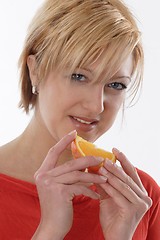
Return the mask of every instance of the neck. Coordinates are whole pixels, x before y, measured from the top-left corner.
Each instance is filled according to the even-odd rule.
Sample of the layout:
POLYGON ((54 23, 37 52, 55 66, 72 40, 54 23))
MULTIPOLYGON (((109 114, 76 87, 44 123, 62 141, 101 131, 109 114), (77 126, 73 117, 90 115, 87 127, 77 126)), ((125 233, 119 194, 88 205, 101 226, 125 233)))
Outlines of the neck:
MULTIPOLYGON (((37 122, 34 116, 33 118, 29 124, 22 134, 17 138, 8 144, 4 148, 5 155, 4 153, 4 159, 8 159, 8 164, 6 168, 6 173, 14 177, 15 177, 32 182, 34 182, 34 173, 38 170, 45 158, 50 148, 54 146, 56 143, 55 139, 49 134, 47 130, 37 123, 37 122), (15 153, 13 157, 13 152, 15 153)), ((65 162, 71 159, 72 159, 71 152, 69 149, 63 152, 57 162, 57 165, 63 164, 65 162)), ((6 167, 6 162, 5 165, 6 167)))
MULTIPOLYGON (((23 153, 24 151, 27 158, 27 161, 30 161, 32 166, 34 165, 35 172, 39 167, 40 167, 46 156, 50 148, 54 146, 57 142, 49 133, 46 128, 43 128, 42 125, 37 124, 37 121, 34 116, 33 118, 28 126, 25 130, 23 134, 19 137, 19 145, 21 145, 23 153)), ((62 164, 68 160, 72 159, 71 151, 67 148, 61 155, 57 162, 57 166, 58 165, 62 164)))

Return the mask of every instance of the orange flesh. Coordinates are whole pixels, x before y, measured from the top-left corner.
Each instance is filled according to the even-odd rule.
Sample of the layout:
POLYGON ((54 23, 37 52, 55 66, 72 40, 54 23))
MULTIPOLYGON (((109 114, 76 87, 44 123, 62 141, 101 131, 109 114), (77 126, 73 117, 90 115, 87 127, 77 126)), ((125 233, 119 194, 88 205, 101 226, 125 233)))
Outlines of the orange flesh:
MULTIPOLYGON (((116 162, 116 159, 114 154, 110 152, 104 150, 100 148, 98 148, 92 143, 78 136, 77 136, 75 140, 72 142, 71 147, 72 154, 75 160, 76 159, 85 156, 94 156, 101 157, 105 159, 106 158, 110 159, 112 162, 116 162)), ((102 163, 96 166, 92 166, 88 168, 88 172, 97 173, 100 167, 103 166, 103 162, 102 160, 102 163)))

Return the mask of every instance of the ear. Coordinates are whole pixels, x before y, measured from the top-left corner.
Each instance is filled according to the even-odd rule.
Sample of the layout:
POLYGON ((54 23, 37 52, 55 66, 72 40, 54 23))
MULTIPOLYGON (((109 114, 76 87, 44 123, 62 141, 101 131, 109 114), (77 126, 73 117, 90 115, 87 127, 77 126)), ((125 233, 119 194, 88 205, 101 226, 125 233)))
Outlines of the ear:
POLYGON ((29 55, 27 59, 27 64, 29 72, 29 74, 32 86, 37 86, 38 84, 38 79, 36 67, 36 60, 34 55, 29 55))

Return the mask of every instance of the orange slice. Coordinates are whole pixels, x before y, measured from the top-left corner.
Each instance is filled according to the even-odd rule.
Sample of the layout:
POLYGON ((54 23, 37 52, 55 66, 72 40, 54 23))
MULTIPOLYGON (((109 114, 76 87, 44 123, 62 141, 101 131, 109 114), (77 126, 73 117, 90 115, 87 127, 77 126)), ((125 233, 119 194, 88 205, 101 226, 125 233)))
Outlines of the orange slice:
MULTIPOLYGON (((108 151, 106 151, 100 148, 97 148, 96 145, 88 141, 77 135, 75 139, 71 144, 71 149, 74 160, 75 159, 86 156, 95 156, 105 158, 103 159, 107 158, 113 162, 115 163, 116 162, 116 158, 114 154, 108 151)), ((95 166, 88 167, 88 172, 95 173, 97 173, 100 167, 103 166, 103 160, 99 165, 95 166)))

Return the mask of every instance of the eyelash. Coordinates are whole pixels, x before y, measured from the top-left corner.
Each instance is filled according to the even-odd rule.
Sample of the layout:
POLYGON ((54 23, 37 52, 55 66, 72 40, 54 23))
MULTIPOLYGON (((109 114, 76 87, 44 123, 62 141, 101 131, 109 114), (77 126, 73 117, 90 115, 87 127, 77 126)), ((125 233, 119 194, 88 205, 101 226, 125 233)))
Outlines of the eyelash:
MULTIPOLYGON (((114 82, 107 84, 106 87, 112 88, 116 90, 121 91, 127 88, 127 87, 124 83, 118 82, 114 82)), ((77 73, 74 73, 71 75, 71 79, 75 81, 83 82, 87 80, 87 77, 85 75, 77 73)))
POLYGON ((107 86, 111 88, 115 89, 119 91, 126 89, 127 87, 124 83, 118 82, 113 82, 107 85, 107 86), (121 86, 119 89, 120 84, 121 86), (117 88, 117 86, 118 86, 118 87, 117 88))
POLYGON ((87 78, 85 75, 81 74, 74 73, 71 75, 71 79, 75 81, 79 81, 82 82, 86 80, 87 78), (83 78, 83 80, 81 79, 78 78, 83 78))

